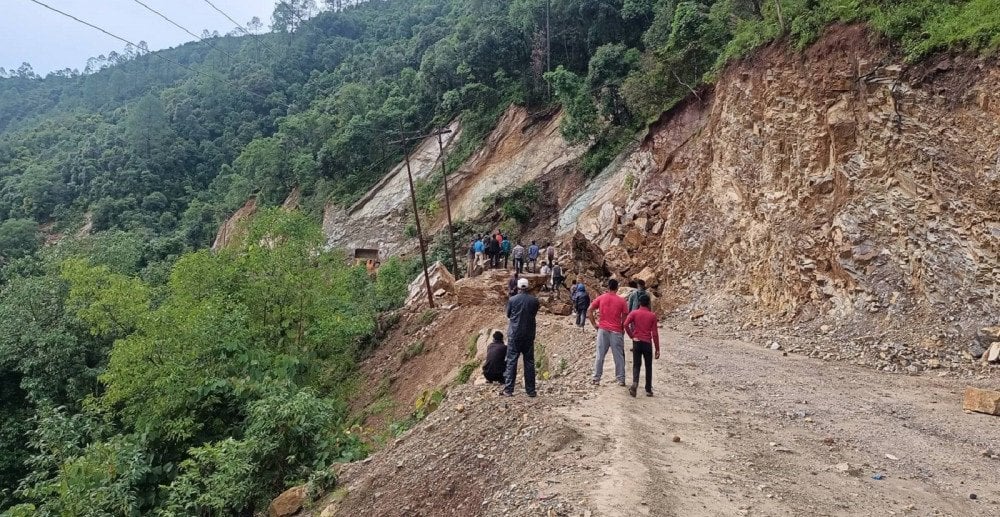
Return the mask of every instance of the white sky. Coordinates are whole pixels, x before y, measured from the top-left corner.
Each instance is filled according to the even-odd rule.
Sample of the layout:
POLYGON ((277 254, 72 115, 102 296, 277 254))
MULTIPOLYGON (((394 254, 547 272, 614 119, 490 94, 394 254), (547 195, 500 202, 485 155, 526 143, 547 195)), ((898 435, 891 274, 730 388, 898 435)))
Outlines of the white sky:
MULTIPOLYGON (((27 0, 0 0, 0 67, 15 69, 23 62, 29 62, 39 75, 69 67, 83 70, 89 57, 105 54, 112 50, 121 51, 126 44, 27 0)), ((168 48, 196 39, 131 0, 39 0, 45 3, 136 43, 143 39, 151 50, 168 48)), ((236 27, 203 0, 140 0, 199 36, 204 28, 224 34, 236 27)), ((254 16, 259 16, 265 27, 269 26, 275 0, 210 0, 218 7, 243 25, 254 16)))

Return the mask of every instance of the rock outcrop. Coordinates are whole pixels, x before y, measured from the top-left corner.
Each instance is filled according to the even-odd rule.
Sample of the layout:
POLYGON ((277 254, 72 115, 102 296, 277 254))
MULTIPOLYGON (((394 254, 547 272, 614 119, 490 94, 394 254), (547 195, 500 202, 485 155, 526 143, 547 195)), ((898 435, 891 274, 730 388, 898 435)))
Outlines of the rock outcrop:
MULTIPOLYGON (((416 248, 416 239, 406 235, 406 228, 412 223, 412 205, 405 162, 400 162, 376 185, 351 207, 345 208, 330 204, 324 210, 323 227, 329 247, 348 249, 361 248, 380 249, 384 257, 411 251, 416 248)), ((439 165, 440 155, 437 137, 430 137, 421 142, 410 156, 410 168, 415 182, 429 178, 439 165)), ((442 136, 445 153, 461 138, 461 127, 456 121, 447 127, 452 132, 442 136)))
POLYGON ((934 324, 947 340, 970 335, 1000 310, 996 281, 1000 274, 1000 182, 996 181, 1000 126, 1000 66, 963 56, 943 57, 920 67, 910 67, 859 26, 835 27, 802 55, 776 44, 726 69, 715 86, 681 102, 654 124, 642 145, 618 160, 618 169, 607 171, 581 194, 591 199, 575 222, 561 227, 566 232, 576 229, 604 248, 614 273, 645 277, 672 294, 692 301, 711 293, 714 305, 742 308, 779 321, 798 322, 825 318, 934 324))
MULTIPOLYGON (((487 138, 483 148, 449 176, 453 220, 472 220, 478 217, 486 207, 483 201, 497 194, 519 187, 567 166, 579 158, 586 149, 583 145, 570 146, 559 133, 559 125, 562 118, 561 112, 555 111, 533 115, 523 107, 511 106, 500 118, 496 127, 487 138)), ((445 221, 443 217, 437 221, 435 228, 443 228, 445 221)))
POLYGON ((221 225, 211 248, 213 251, 217 251, 227 246, 237 237, 240 227, 256 213, 258 206, 256 197, 250 197, 242 207, 235 212, 221 225))
MULTIPOLYGON (((431 288, 431 293, 436 300, 442 299, 455 294, 455 287, 456 281, 454 277, 441 262, 436 262, 428 268, 427 273, 431 288)), ((408 288, 408 294, 405 306, 412 308, 422 305, 426 306, 428 302, 427 289, 427 282, 422 271, 412 280, 408 288)))

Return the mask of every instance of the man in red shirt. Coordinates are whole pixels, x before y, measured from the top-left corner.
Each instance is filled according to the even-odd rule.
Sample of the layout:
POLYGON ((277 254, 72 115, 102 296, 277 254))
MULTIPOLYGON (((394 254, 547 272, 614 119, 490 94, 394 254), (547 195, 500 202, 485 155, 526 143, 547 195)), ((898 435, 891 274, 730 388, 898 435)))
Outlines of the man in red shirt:
POLYGON ((633 382, 628 391, 632 397, 636 396, 639 379, 641 361, 645 363, 645 390, 648 397, 654 396, 651 389, 652 381, 652 369, 653 349, 655 345, 655 358, 659 360, 660 352, 658 330, 658 318, 650 309, 650 299, 648 295, 642 293, 638 298, 639 307, 628 315, 624 323, 625 330, 633 341, 633 382))
POLYGON ((608 283, 608 291, 595 299, 591 304, 588 311, 588 317, 592 325, 598 330, 597 337, 597 345, 593 381, 593 385, 599 385, 603 372, 604 358, 610 348, 615 365, 615 376, 619 386, 625 386, 624 329, 624 322, 627 316, 627 306, 625 300, 617 295, 618 281, 612 278, 608 283), (595 315, 595 311, 599 318, 599 323, 595 315))

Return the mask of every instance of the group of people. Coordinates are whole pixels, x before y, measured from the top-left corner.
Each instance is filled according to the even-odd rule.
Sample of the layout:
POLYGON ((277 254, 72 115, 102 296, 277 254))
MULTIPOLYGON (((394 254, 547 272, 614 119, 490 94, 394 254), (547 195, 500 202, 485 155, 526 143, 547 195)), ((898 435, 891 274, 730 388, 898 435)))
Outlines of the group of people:
MULTIPOLYGON (((571 297, 576 314, 575 324, 582 328, 588 320, 597 331, 594 369, 592 384, 599 385, 602 377, 606 355, 610 350, 614 361, 615 379, 619 386, 626 386, 631 396, 637 396, 641 370, 645 368, 644 388, 646 396, 652 397, 652 361, 659 358, 660 352, 657 315, 651 310, 651 298, 642 279, 632 283, 634 289, 626 300, 618 295, 619 285, 617 279, 610 279, 605 293, 592 300, 582 282, 576 282, 571 289, 571 297), (626 385, 624 338, 626 333, 632 341, 632 384, 626 385)), ((498 331, 493 334, 493 341, 488 347, 483 369, 484 376, 488 382, 504 383, 499 395, 507 397, 513 396, 519 358, 523 359, 525 391, 529 397, 536 397, 534 345, 539 300, 530 292, 530 282, 525 278, 518 278, 516 271, 510 285, 512 291, 506 307, 506 315, 509 321, 507 345, 503 344, 503 334, 498 331)))
POLYGON ((556 266, 556 248, 551 243, 540 247, 534 239, 526 248, 519 240, 516 244, 500 231, 495 231, 492 235, 478 234, 470 244, 468 251, 468 275, 472 276, 474 271, 478 268, 487 269, 499 269, 501 265, 505 269, 509 269, 512 260, 515 272, 522 275, 526 270, 532 273, 543 272, 546 266, 552 268, 556 266), (538 268, 540 258, 542 270, 538 268))
POLYGON ((468 269, 470 276, 472 271, 477 267, 485 269, 498 269, 502 259, 505 269, 508 268, 509 260, 512 249, 511 241, 499 231, 491 235, 477 235, 475 239, 471 244, 469 250, 469 265, 468 269))

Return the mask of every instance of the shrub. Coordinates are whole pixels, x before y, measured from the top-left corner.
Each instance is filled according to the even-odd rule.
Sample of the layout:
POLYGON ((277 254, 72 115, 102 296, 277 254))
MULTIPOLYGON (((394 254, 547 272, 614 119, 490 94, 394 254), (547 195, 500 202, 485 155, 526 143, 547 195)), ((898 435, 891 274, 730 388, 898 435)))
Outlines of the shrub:
POLYGON ((424 350, 424 345, 422 341, 417 341, 417 342, 410 344, 402 353, 400 357, 401 362, 405 363, 414 358, 422 354, 424 350))
POLYGON ((472 375, 480 365, 480 361, 476 360, 472 360, 463 364, 456 379, 456 383, 460 384, 464 384, 468 382, 472 375))

